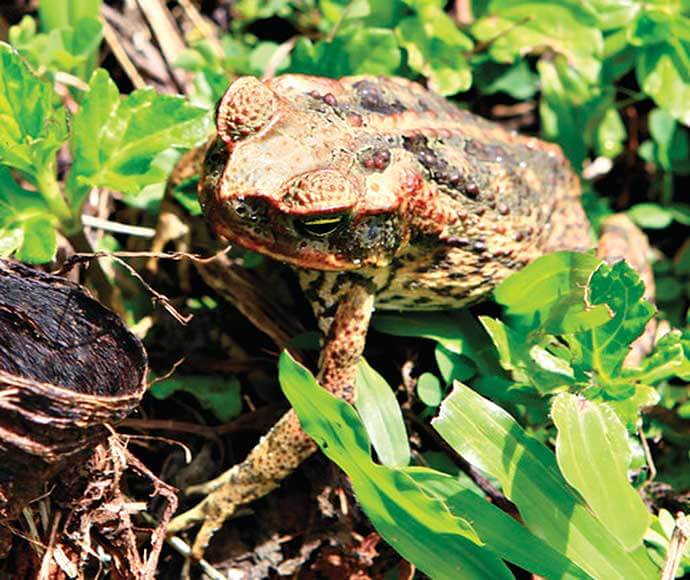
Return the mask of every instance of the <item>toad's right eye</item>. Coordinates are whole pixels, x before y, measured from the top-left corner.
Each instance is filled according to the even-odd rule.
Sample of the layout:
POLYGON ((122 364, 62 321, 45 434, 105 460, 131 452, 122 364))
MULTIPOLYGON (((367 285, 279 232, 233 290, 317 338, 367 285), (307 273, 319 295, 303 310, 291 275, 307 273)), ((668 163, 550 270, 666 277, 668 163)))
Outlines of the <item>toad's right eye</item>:
POLYGON ((299 218, 295 220, 296 229, 302 234, 314 238, 326 238, 333 234, 349 221, 349 214, 337 214, 305 217, 299 218))
POLYGON ((240 77, 230 86, 218 104, 216 110, 216 121, 218 134, 225 143, 233 143, 249 136, 261 130, 273 116, 277 107, 277 99, 274 93, 260 81, 253 77, 240 77))

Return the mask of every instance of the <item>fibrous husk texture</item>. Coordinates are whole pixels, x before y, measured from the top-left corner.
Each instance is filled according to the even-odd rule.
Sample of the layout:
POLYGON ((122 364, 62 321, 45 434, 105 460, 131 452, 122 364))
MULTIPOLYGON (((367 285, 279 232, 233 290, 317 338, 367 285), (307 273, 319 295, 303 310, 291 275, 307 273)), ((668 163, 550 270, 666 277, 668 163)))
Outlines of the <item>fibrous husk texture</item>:
POLYGON ((147 359, 142 345, 119 318, 92 298, 85 289, 62 278, 34 270, 15 262, 0 259, 0 519, 6 520, 15 517, 28 502, 38 496, 47 481, 76 461, 85 460, 97 445, 105 441, 109 433, 105 426, 124 418, 139 402, 146 388, 147 359))

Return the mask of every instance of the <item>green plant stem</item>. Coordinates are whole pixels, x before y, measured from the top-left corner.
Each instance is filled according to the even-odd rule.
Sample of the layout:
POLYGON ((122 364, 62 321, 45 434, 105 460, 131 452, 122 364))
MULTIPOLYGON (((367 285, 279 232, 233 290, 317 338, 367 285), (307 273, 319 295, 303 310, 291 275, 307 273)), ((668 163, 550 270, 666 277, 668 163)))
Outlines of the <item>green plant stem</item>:
POLYGON ((663 205, 668 205, 672 203, 674 194, 674 190, 673 173, 669 171, 664 171, 662 179, 662 201, 663 205))
POLYGON ((52 211, 59 220, 63 231, 69 236, 73 231, 80 229, 79 220, 72 213, 63 195, 59 184, 55 176, 54 169, 51 164, 43 173, 40 177, 38 183, 38 189, 52 211))

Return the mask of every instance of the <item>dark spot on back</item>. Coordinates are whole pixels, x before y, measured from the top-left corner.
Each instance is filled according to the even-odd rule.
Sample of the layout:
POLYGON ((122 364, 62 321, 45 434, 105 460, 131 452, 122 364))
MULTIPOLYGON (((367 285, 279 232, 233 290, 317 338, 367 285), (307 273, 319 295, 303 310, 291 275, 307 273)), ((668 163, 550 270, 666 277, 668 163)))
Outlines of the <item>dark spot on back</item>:
POLYGON ((405 106, 398 100, 388 101, 384 98, 380 88, 374 82, 366 80, 356 82, 353 86, 359 99, 361 107, 366 110, 377 113, 388 115, 402 112, 406 110, 405 106))

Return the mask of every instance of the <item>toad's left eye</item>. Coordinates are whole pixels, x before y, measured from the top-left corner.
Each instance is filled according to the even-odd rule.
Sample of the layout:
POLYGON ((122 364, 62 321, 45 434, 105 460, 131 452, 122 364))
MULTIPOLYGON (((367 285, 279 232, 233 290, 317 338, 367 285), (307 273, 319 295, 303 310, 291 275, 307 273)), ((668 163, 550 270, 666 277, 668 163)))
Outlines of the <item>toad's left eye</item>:
POLYGON ((330 236, 341 228, 347 221, 349 217, 347 214, 337 214, 333 215, 314 216, 294 219, 296 228, 301 234, 314 238, 324 238, 330 236))

